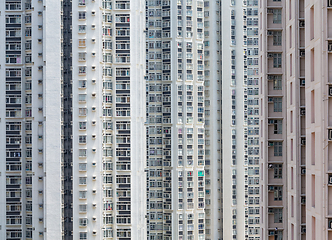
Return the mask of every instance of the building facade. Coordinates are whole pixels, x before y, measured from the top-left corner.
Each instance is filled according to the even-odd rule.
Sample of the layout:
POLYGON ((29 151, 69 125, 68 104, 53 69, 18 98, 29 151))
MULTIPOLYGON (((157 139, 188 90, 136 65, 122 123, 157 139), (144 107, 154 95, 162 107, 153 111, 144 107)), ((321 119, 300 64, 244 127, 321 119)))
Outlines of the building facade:
POLYGON ((49 2, 47 10, 41 1, 8 1, 1 1, 0 9, 2 13, 0 18, 1 26, 1 57, 0 61, 1 89, 0 131, 1 141, 1 151, 0 178, 1 185, 0 204, 0 239, 35 239, 41 237, 56 239, 61 239, 61 182, 61 139, 59 134, 61 125, 61 72, 60 37, 61 33, 59 24, 61 7, 59 2, 49 2), (55 108, 46 108, 51 105, 55 108))
POLYGON ((140 239, 146 238, 145 158, 145 85, 144 76, 145 66, 144 1, 119 0, 115 1, 15 1, 8 0, 1 3, 1 37, 4 43, 0 49, 2 53, 0 73, 3 79, 1 89, 3 93, 1 112, 0 131, 3 144, 1 153, 6 160, 1 162, 0 175, 2 186, 1 202, 0 239, 33 239, 37 238, 60 239, 89 239, 93 237, 101 239, 130 239, 134 236, 140 239))
POLYGON ((261 239, 331 239, 330 198, 330 190, 331 132, 331 53, 332 49, 331 34, 332 1, 297 1, 274 1, 260 2, 259 9, 260 26, 259 30, 260 74, 260 124, 261 134, 260 138, 261 150, 260 160, 261 178, 261 239))
POLYGON ((0 7, 3 26, 0 36, 6 44, 0 47, 4 57, 0 61, 0 73, 4 80, 0 88, 6 98, 1 98, 0 135, 7 144, 1 147, 4 160, 0 166, 0 180, 6 181, 6 186, 1 186, 0 203, 0 238, 7 239, 83 239, 260 239, 258 228, 260 219, 258 176, 259 172, 258 113, 258 1, 235 2, 192 0, 112 0, 40 1, 6 0, 0 7))

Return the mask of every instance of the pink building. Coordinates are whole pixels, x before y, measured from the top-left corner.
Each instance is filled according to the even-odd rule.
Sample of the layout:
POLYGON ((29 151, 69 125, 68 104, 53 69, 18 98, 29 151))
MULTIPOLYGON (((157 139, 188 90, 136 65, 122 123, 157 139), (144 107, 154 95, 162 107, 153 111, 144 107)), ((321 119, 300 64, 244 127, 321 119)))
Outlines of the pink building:
POLYGON ((332 239, 332 0, 307 0, 259 0, 260 78, 260 142, 262 151, 260 157, 261 177, 261 239, 288 239, 292 240, 307 239, 316 240, 332 239))

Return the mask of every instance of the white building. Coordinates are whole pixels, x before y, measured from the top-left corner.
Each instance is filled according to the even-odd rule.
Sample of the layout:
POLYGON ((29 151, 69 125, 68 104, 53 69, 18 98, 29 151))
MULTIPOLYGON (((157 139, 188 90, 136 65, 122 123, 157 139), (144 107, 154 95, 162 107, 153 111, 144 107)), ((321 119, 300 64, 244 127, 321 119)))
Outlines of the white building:
POLYGON ((145 165, 145 82, 144 77, 145 65, 144 2, 140 1, 118 0, 120 1, 79 1, 72 4, 72 109, 73 113, 72 150, 73 165, 72 169, 73 189, 73 239, 89 239, 94 236, 100 239, 144 239, 146 235, 146 215, 145 175, 144 171, 145 165))
POLYGON ((1 14, 3 38, 7 43, 0 48, 6 58, 0 59, 0 74, 5 79, 0 88, 7 100, 1 106, 0 133, 7 141, 1 152, 6 160, 0 167, 0 180, 7 180, 6 190, 11 198, 19 197, 20 206, 6 206, 6 198, 0 194, 0 226, 0 236, 9 239, 33 239, 37 236, 53 239, 213 239, 259 239, 258 228, 259 221, 258 194, 258 164, 257 73, 257 1, 249 1, 243 3, 195 0, 110 0, 49 1, 24 2, 7 0, 0 9, 6 14, 1 14), (10 215, 8 209, 19 209, 19 217, 10 215))
POLYGON ((1 29, 0 63, 1 88, 0 127, 1 148, 0 179, 1 184, 0 205, 0 239, 35 239, 40 238, 61 239, 61 167, 60 163, 61 155, 61 140, 60 136, 61 104, 61 80, 60 33, 60 2, 50 1, 46 9, 41 1, 12 1, 6 0, 1 3, 0 9, 2 13, 0 17, 1 29), (45 106, 53 106, 52 109, 45 106))

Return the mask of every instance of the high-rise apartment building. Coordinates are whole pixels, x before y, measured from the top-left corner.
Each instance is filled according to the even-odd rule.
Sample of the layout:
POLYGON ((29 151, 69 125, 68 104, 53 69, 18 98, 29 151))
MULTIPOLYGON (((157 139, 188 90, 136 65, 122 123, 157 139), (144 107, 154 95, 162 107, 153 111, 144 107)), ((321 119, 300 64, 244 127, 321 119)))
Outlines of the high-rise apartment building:
POLYGON ((184 239, 259 239, 259 204, 258 83, 258 1, 226 2, 216 0, 101 0, 52 1, 6 0, 0 7, 1 35, 5 43, 0 48, 4 56, 0 61, 0 73, 4 80, 0 85, 4 96, 0 114, 0 133, 6 144, 1 147, 4 161, 0 165, 0 180, 6 181, 6 186, 2 186, 0 197, 0 239, 33 239, 37 238, 62 239, 184 239))
POLYGON ((332 148, 331 124, 332 120, 331 113, 332 95, 331 88, 332 76, 331 72, 332 62, 332 1, 274 1, 259 1, 259 19, 260 85, 260 125, 261 133, 260 137, 261 153, 260 157, 261 207, 261 239, 332 239, 331 228, 331 183, 330 179, 332 148))
POLYGON ((148 177, 147 193, 148 221, 148 239, 205 239, 205 174, 204 167, 205 163, 204 134, 204 67, 203 46, 204 36, 203 31, 204 20, 203 1, 147 1, 146 11, 147 35, 147 110, 148 114, 147 131, 147 141, 148 147, 147 151, 148 177))
POLYGON ((221 146, 222 150, 222 201, 223 223, 222 221, 224 239, 260 239, 259 234, 259 170, 258 159, 259 149, 258 140, 259 136, 258 115, 258 1, 246 1, 242 2, 230 1, 231 3, 221 2, 221 51, 222 55, 220 59, 222 65, 220 77, 221 78, 222 122, 221 146))
POLYGON ((60 166, 61 152, 60 124, 61 118, 61 81, 60 35, 60 3, 56 1, 49 2, 46 9, 41 1, 34 1, 8 0, 2 1, 0 6, 1 14, 0 18, 1 28, 0 65, 1 87, 0 127, 1 149, 0 178, 1 185, 0 202, 0 239, 36 239, 44 236, 50 239, 61 239, 61 170, 60 166))
POLYGON ((145 239, 146 233, 145 158, 145 37, 144 30, 145 22, 144 1, 115 0, 95 1, 38 1, 6 0, 1 3, 1 36, 3 43, 0 48, 3 56, 0 61, 2 81, 1 90, 3 94, 1 109, 0 133, 2 140, 2 158, 0 170, 1 191, 0 239, 35 239, 44 237, 50 239, 130 239, 134 236, 138 239, 145 239))

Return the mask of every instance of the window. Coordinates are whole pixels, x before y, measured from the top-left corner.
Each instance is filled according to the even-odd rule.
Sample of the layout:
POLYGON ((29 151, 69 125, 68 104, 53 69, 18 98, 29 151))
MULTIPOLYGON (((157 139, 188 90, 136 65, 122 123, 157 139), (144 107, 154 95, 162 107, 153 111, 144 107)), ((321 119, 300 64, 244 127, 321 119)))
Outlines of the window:
POLYGON ((80 11, 79 14, 79 20, 85 20, 86 18, 86 12, 82 11, 80 11))
POLYGON ((79 94, 79 102, 86 102, 86 98, 87 94, 79 94))
POLYGON ((79 212, 82 213, 86 212, 87 210, 87 205, 85 204, 80 204, 79 207, 79 212))
POLYGON ((84 52, 80 52, 79 55, 79 61, 86 61, 86 53, 84 52))
POLYGON ((282 134, 282 120, 274 120, 274 134, 282 134))
POLYGON ((87 238, 87 232, 81 232, 79 233, 80 237, 79 239, 82 240, 86 240, 87 238))
POLYGON ((82 88, 86 88, 86 80, 79 80, 79 85, 78 83, 79 86, 77 87, 82 88))
POLYGON ((282 67, 281 63, 282 65, 282 54, 280 53, 274 53, 273 56, 273 67, 276 68, 280 68, 282 67))
POLYGON ((86 66, 79 66, 79 74, 86 74, 86 66))
POLYGON ((282 223, 283 221, 283 215, 282 217, 283 212, 281 208, 277 208, 275 209, 274 210, 274 223, 282 223))
POLYGON ((79 149, 79 157, 86 157, 87 149, 79 149))
POLYGON ((274 201, 282 201, 282 186, 277 186, 275 187, 274 188, 274 201))
POLYGON ((281 24, 281 16, 282 10, 280 9, 274 9, 273 12, 273 23, 276 24, 281 24))
POLYGON ((282 90, 282 76, 280 75, 276 75, 274 76, 273 85, 273 90, 282 90))
POLYGON ((31 27, 27 27, 25 30, 25 36, 27 37, 31 37, 32 35, 31 27))
POLYGON ((282 44, 282 31, 274 31, 273 34, 273 45, 276 46, 281 46, 282 44))
POLYGON ((80 135, 79 138, 79 144, 86 144, 86 135, 80 135))
POLYGON ((274 112, 282 112, 282 98, 274 98, 273 100, 274 108, 274 112))
POLYGON ((87 191, 79 191, 79 198, 82 199, 86 199, 87 193, 87 191))
POLYGON ((82 185, 86 185, 87 181, 87 177, 79 177, 79 184, 82 185))
POLYGON ((78 32, 81 33, 86 33, 86 25, 79 25, 78 28, 78 32))
POLYGON ((282 142, 274 142, 274 156, 282 156, 282 142))
POLYGON ((79 39, 79 47, 85 47, 86 45, 86 39, 79 39))
POLYGON ((79 171, 86 171, 87 164, 85 163, 79 163, 79 171))
POLYGON ((274 170, 274 178, 281 179, 282 177, 282 164, 274 164, 273 168, 274 170))
POLYGON ((276 231, 275 232, 274 239, 277 240, 282 240, 283 238, 283 232, 280 230, 276 231))
MULTIPOLYGON (((79 0, 78 3, 79 6, 85 6, 85 0, 79 0)), ((86 239, 86 238, 85 237, 85 239, 86 239)))
POLYGON ((87 123, 85 122, 79 122, 79 130, 86 130, 87 123))

